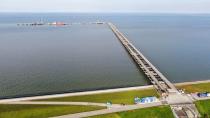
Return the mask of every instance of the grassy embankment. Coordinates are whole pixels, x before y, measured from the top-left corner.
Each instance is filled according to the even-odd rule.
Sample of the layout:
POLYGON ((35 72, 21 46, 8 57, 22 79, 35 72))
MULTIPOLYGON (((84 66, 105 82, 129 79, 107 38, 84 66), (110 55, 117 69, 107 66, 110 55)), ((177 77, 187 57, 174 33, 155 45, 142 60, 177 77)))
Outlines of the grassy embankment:
MULTIPOLYGON (((134 102, 134 98, 137 97, 155 96, 159 97, 156 91, 156 90, 152 89, 138 90, 134 90, 121 92, 107 93, 97 94, 89 95, 75 96, 59 98, 47 99, 41 101, 62 101, 83 102, 95 102, 106 103, 104 102, 111 101, 112 103, 116 103, 118 104, 122 103, 127 104, 133 104, 134 102)), ((200 83, 200 84, 182 85, 177 86, 177 88, 181 89, 185 89, 186 92, 189 93, 199 92, 210 91, 210 83, 200 83)))
MULTIPOLYGON (((173 118, 173 115, 170 108, 168 107, 170 106, 159 106, 161 107, 156 107, 140 109, 136 110, 129 111, 116 113, 111 114, 107 114, 98 116, 90 117, 91 118, 165 118, 167 115, 167 118, 173 118)), ((197 101, 195 102, 196 106, 200 113, 202 117, 200 118, 210 118, 210 100, 203 100, 201 101, 197 101)))
POLYGON ((158 106, 160 107, 156 107, 146 108, 134 110, 122 112, 110 114, 108 114, 97 116, 89 117, 92 118, 167 118, 165 117, 170 118, 174 118, 171 110, 169 106, 158 106))
POLYGON ((103 109, 103 107, 91 106, 67 106, 49 105, 2 105, 4 104, 0 105, 0 118, 45 118, 49 117, 62 115, 75 113, 89 111, 101 109, 103 109))
POLYGON ((195 102, 196 106, 200 113, 202 117, 203 118, 210 118, 210 100, 203 100, 201 101, 197 101, 195 102))
MULTIPOLYGON (((30 117, 34 118, 39 117, 37 118, 42 118, 67 114, 75 113, 94 110, 101 109, 103 109, 101 107, 85 106, 63 106, 43 105, 0 105, 0 117, 7 118, 19 117, 20 118, 30 117)), ((49 99, 43 100, 46 101, 72 101, 91 102, 99 102, 104 103, 108 101, 112 101, 114 103, 118 103, 133 104, 133 101, 134 97, 157 96, 158 96, 157 92, 153 89, 147 89, 143 90, 136 90, 120 92, 111 93, 107 93, 90 95, 76 96, 59 98, 49 99)), ((143 117, 148 118, 156 116, 156 118, 162 117, 167 114, 171 114, 171 110, 166 107, 161 106, 161 107, 148 108, 130 111, 100 116, 101 117, 97 116, 98 117, 107 118, 109 117, 114 118, 135 117, 143 117)), ((200 84, 186 85, 178 86, 178 88, 180 88, 185 89, 188 93, 210 91, 210 83, 202 83, 200 84)), ((197 101, 196 104, 201 114, 204 116, 204 114, 210 115, 210 100, 206 100, 208 101, 197 101)))
POLYGON ((206 91, 210 92, 210 83, 201 83, 197 84, 185 85, 177 86, 177 88, 184 89, 186 89, 184 90, 188 93, 203 92, 207 92, 206 91))
POLYGON ((134 104, 134 98, 137 97, 154 96, 158 96, 157 92, 154 89, 150 88, 152 89, 138 90, 127 91, 121 92, 107 93, 99 94, 89 95, 75 96, 59 98, 47 99, 42 100, 45 101, 62 101, 81 102, 93 102, 106 103, 107 101, 111 101, 112 103, 119 104, 123 103, 126 104, 134 104))

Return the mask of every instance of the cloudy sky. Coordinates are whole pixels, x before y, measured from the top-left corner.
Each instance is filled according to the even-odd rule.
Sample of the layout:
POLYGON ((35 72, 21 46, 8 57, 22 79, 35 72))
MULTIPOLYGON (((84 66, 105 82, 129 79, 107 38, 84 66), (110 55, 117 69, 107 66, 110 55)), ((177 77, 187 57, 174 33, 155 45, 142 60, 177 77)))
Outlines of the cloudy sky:
POLYGON ((150 12, 154 13, 158 12, 171 13, 171 12, 176 13, 210 13, 210 0, 0 0, 0 12, 150 12))

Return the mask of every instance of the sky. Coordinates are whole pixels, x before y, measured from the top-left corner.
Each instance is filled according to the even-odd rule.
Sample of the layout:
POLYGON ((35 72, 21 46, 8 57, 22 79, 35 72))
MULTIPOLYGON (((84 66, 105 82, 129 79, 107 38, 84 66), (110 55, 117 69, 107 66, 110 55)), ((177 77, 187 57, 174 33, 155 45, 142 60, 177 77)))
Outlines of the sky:
POLYGON ((210 0, 0 0, 0 12, 144 12, 149 12, 154 13, 158 12, 163 13, 210 13, 210 0))

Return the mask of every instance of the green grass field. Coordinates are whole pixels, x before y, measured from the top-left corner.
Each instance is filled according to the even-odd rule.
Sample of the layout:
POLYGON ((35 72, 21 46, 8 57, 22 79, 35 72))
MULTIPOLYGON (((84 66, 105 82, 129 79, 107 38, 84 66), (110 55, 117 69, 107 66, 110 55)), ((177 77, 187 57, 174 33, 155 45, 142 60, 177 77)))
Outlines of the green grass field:
POLYGON ((101 94, 87 95, 79 96, 65 97, 61 98, 47 99, 42 100, 45 101, 63 101, 82 102, 93 102, 106 103, 108 101, 112 101, 110 102, 115 103, 122 104, 120 103, 129 104, 134 104, 134 98, 138 96, 138 97, 153 96, 158 96, 157 92, 153 89, 147 89, 145 90, 136 90, 121 92, 109 93, 101 94))
MULTIPOLYGON (((153 89, 146 89, 144 90, 136 90, 120 92, 110 93, 99 94, 89 95, 76 96, 68 97, 58 98, 50 99, 46 99, 43 101, 64 101, 81 102, 97 102, 104 103, 108 101, 110 101, 113 103, 122 104, 120 103, 129 104, 133 104, 134 101, 133 101, 135 97, 139 97, 154 96, 158 96, 157 92, 153 89)), ((199 92, 210 91, 210 83, 203 83, 199 84, 187 85, 177 86, 177 88, 181 89, 185 89, 187 93, 199 92)))
MULTIPOLYGON (((103 109, 103 107, 91 106, 75 106, 43 105, 0 105, 0 118, 15 118, 13 117, 22 118, 43 118, 62 115, 81 112, 103 109)), ((108 101, 112 101, 110 102, 115 103, 122 104, 120 103, 129 104, 133 104, 134 102, 134 98, 137 97, 155 96, 159 97, 157 93, 154 89, 147 89, 143 90, 136 90, 120 92, 108 93, 90 95, 76 96, 59 98, 49 99, 45 99, 41 101, 62 101, 83 102, 95 102, 104 103, 108 101)), ((166 118, 173 118, 173 114, 168 106, 159 106, 161 107, 156 107, 134 110, 130 111, 111 114, 104 115, 100 116, 90 117, 93 118, 140 118, 138 117, 147 118, 162 118, 166 116, 168 117, 166 118)), ((199 92, 210 91, 210 83, 201 83, 203 84, 198 84, 188 85, 178 86, 178 88, 185 89, 187 93, 199 92)), ((210 116, 210 100, 207 100, 203 101, 199 101, 195 102, 196 105, 203 118, 209 118, 210 116)))
POLYGON ((103 107, 91 106, 67 106, 49 105, 0 105, 0 118, 44 118, 61 115, 76 113, 81 112, 90 111, 94 110, 103 109, 103 107))
POLYGON ((196 101, 195 103, 197 108, 202 116, 202 118, 210 118, 210 100, 205 100, 201 101, 196 101))
POLYGON ((91 118, 174 118, 171 110, 169 106, 161 106, 157 107, 154 107, 141 109, 128 111, 124 112, 115 113, 111 114, 107 114, 98 116, 90 117, 91 118))
POLYGON ((195 84, 189 85, 177 86, 178 88, 185 89, 186 92, 188 93, 203 92, 207 91, 210 92, 210 83, 203 83, 199 84, 195 84))

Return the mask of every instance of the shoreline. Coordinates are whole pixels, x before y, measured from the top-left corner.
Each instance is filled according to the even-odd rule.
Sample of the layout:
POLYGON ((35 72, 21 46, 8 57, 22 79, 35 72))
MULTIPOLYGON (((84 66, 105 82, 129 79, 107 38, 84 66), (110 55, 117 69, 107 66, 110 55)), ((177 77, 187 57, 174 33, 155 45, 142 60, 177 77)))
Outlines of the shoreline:
MULTIPOLYGON (((153 87, 153 85, 147 85, 145 86, 128 87, 122 88, 109 89, 101 90, 88 91, 80 92, 66 93, 60 94, 44 95, 36 96, 24 97, 16 98, 0 99, 0 103, 10 102, 23 101, 38 100, 42 99, 57 98, 65 97, 76 96, 88 95, 97 94, 108 93, 121 92, 135 90, 139 90, 152 89, 153 87)), ((196 81, 188 82, 174 83, 175 86, 189 85, 193 84, 210 83, 210 80, 204 80, 202 81, 196 81)))
POLYGON ((176 87, 177 86, 188 85, 193 84, 197 84, 206 83, 210 83, 210 78, 209 80, 205 80, 195 81, 186 82, 174 83, 176 87))

